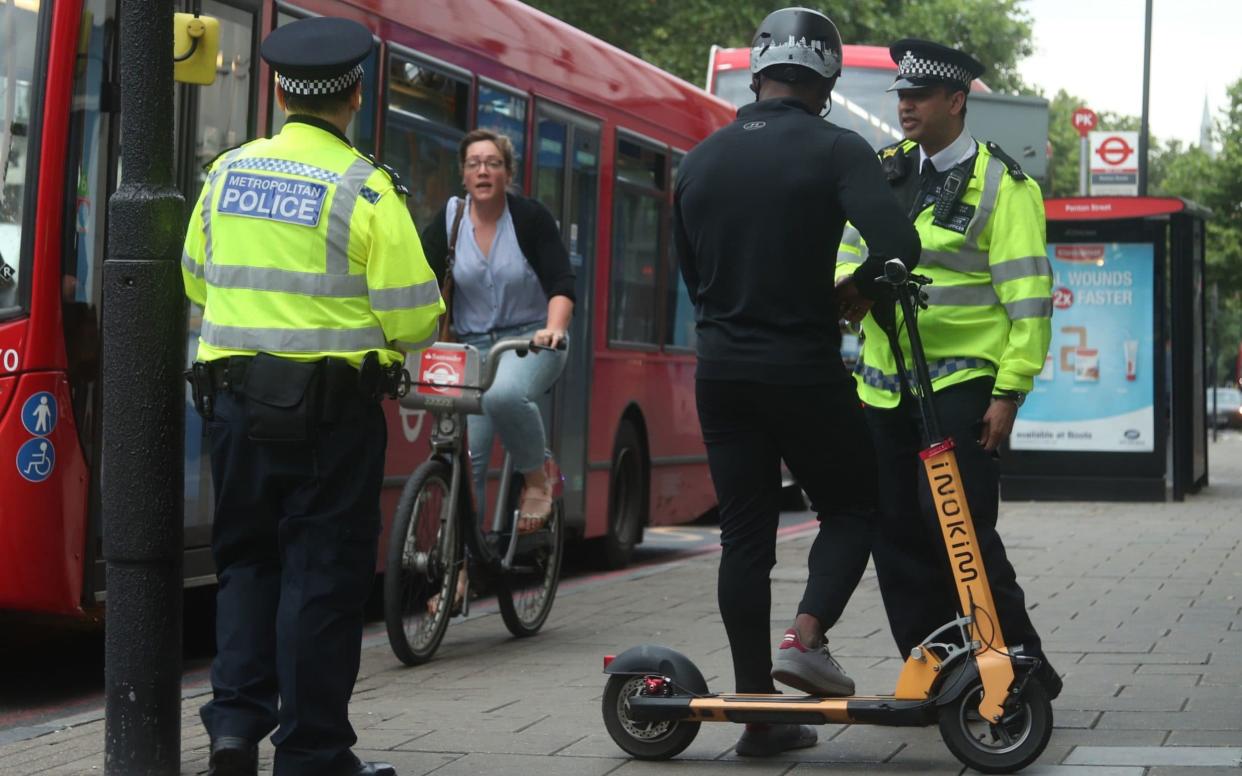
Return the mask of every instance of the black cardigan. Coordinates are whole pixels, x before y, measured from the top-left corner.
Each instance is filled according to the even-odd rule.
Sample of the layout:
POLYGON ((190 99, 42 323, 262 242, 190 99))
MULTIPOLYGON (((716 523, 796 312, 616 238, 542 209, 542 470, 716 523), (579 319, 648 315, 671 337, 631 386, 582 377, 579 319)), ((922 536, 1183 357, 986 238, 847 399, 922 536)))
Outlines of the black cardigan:
MULTIPOLYGON (((549 299, 554 296, 564 296, 575 302, 575 276, 553 215, 541 202, 510 193, 506 193, 507 205, 513 221, 520 250, 534 271, 549 299)), ((448 202, 421 233, 420 237, 425 255, 438 280, 443 284, 447 252, 448 202)))

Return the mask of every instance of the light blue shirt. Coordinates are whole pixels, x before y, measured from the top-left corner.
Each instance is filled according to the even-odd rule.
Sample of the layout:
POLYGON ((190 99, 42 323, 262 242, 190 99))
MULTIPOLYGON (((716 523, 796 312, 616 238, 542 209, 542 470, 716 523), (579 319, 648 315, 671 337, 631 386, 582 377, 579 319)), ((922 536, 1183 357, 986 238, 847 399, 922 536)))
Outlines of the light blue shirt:
MULTIPOLYGON (((511 214, 507 206, 500 220, 489 253, 485 255, 476 240, 472 220, 467 215, 461 219, 455 250, 452 327, 457 335, 484 334, 499 329, 521 326, 542 325, 546 319, 548 299, 536 274, 520 248, 511 214)), ((446 231, 451 230, 458 208, 462 206, 463 199, 453 197, 447 206, 446 231)))

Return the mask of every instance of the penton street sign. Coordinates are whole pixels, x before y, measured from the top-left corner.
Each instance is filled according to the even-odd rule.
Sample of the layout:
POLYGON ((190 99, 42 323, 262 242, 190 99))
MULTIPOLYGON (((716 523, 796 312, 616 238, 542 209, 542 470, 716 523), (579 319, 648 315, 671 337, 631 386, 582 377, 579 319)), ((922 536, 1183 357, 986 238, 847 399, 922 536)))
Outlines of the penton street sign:
POLYGON ((1133 196, 1138 194, 1138 172, 1140 161, 1138 157, 1138 132, 1128 131, 1117 132, 1091 131, 1090 136, 1090 192, 1094 196, 1108 195, 1133 196))
POLYGON ((1088 133, 1096 127, 1098 123, 1098 118, 1096 113, 1089 108, 1083 106, 1074 110, 1072 114, 1071 120, 1074 127, 1081 137, 1086 138, 1088 133))

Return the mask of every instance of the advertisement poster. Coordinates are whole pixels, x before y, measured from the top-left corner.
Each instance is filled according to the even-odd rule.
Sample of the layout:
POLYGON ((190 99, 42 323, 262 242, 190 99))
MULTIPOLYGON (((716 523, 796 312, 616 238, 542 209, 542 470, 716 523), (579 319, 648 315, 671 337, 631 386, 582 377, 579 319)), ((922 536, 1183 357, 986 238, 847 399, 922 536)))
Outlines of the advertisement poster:
POLYGON ((1048 244, 1048 254, 1054 272, 1053 293, 1052 343, 1042 373, 1036 378, 1033 390, 1019 413, 1011 438, 1012 450, 1084 451, 1149 453, 1154 450, 1154 277, 1154 256, 1151 244, 1103 243, 1048 244))

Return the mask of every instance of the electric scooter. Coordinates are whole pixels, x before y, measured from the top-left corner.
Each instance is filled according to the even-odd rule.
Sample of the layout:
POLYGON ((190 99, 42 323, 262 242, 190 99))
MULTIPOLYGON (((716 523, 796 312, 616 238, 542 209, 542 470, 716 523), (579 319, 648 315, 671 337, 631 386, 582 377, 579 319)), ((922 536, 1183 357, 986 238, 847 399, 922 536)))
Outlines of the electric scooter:
MULTIPOLYGON (((605 726, 618 746, 637 759, 664 760, 679 754, 692 742, 703 722, 828 724, 865 724, 899 726, 938 726, 947 748, 964 764, 983 773, 1013 773, 1030 764, 1044 751, 1054 723, 1050 701, 1042 684, 1033 677, 1042 662, 1005 643, 957 466, 954 442, 941 434, 927 364, 916 322, 917 310, 927 306, 921 288, 931 280, 911 273, 896 258, 885 264, 883 281, 893 287, 907 328, 914 364, 915 393, 923 416, 926 448, 921 453, 964 616, 943 624, 909 652, 891 695, 834 697, 802 695, 710 693, 700 670, 687 657, 663 646, 641 645, 604 660, 604 672, 609 675, 602 704, 605 726)), ((899 374, 907 374, 899 348, 895 350, 899 374)))

